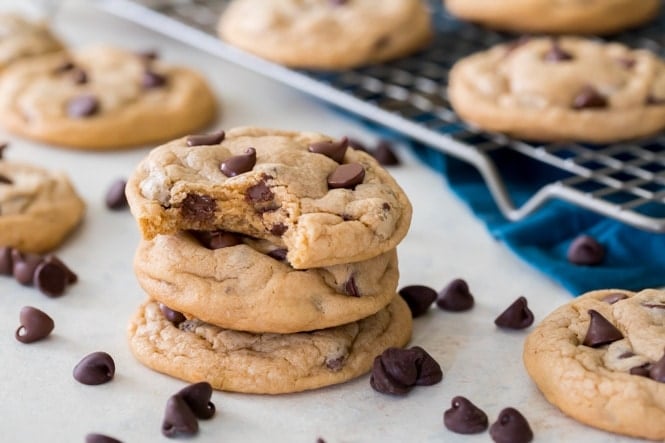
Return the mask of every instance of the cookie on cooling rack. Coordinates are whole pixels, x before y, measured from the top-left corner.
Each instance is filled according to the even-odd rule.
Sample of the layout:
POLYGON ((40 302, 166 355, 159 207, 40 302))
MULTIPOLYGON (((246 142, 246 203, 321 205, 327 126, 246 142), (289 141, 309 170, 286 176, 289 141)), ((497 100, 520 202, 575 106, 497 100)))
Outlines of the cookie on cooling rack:
POLYGON ((77 51, 43 56, 18 63, 4 71, 0 80, 0 124, 10 131, 29 138, 67 147, 94 150, 123 148, 167 140, 199 129, 209 123, 215 116, 216 102, 214 95, 203 78, 192 70, 167 64, 146 55, 106 46, 98 46, 77 51))
POLYGON ((506 133, 514 137, 539 141, 565 140, 607 143, 656 134, 665 127, 665 62, 650 51, 641 49, 634 50, 617 43, 605 43, 595 40, 571 37, 553 38, 539 37, 502 44, 462 59, 455 64, 450 73, 448 91, 450 103, 461 118, 486 130, 506 133))
POLYGON ((421 0, 383 0, 379 2, 372 0, 316 0, 304 2, 299 0, 266 1, 262 0, 233 0, 223 14, 219 23, 219 33, 222 38, 233 45, 264 58, 293 67, 332 70, 349 68, 398 58, 420 49, 428 43, 431 37, 430 17, 427 9, 421 0))
POLYGON ((661 441, 665 439, 665 292, 649 289, 637 293, 619 290, 604 290, 590 292, 557 309, 544 319, 525 340, 523 359, 528 373, 548 400, 568 415, 585 424, 612 432, 661 441))
POLYGON ((576 34, 609 34, 639 25, 653 18, 658 12, 662 2, 658 0, 569 0, 564 2, 548 0, 445 0, 445 4, 450 13, 465 20, 476 22, 492 28, 523 33, 576 34))

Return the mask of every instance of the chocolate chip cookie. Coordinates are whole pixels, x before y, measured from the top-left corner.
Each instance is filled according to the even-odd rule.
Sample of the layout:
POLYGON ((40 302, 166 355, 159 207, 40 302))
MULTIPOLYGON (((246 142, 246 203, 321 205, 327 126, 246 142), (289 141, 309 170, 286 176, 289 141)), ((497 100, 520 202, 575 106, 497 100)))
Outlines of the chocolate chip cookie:
POLYGON ((463 19, 479 23, 488 27, 523 33, 576 34, 608 34, 639 25, 655 17, 661 5, 661 0, 567 0, 563 1, 549 0, 446 0, 445 4, 450 13, 463 19))
POLYGON ((85 205, 64 173, 52 172, 36 166, 0 159, 0 246, 10 246, 25 252, 45 252, 57 247, 80 222, 84 213, 85 205))
POLYGON ((665 292, 649 289, 637 293, 617 290, 605 290, 590 292, 555 310, 527 337, 524 348, 524 363, 529 374, 548 400, 568 415, 588 425, 616 433, 656 440, 665 440, 665 292))
POLYGON ((203 78, 190 69, 168 65, 153 57, 116 48, 99 46, 67 54, 62 53, 44 56, 16 64, 7 69, 0 80, 0 123, 11 132, 49 143, 68 147, 93 150, 122 148, 171 139, 201 128, 215 117, 216 102, 212 92, 203 78))
POLYGON ((392 177, 369 154, 347 147, 346 139, 338 140, 316 133, 291 132, 256 128, 237 128, 227 132, 179 139, 154 149, 139 165, 128 181, 126 192, 132 213, 137 220, 144 238, 149 240, 160 234, 173 234, 183 230, 213 231, 220 229, 266 240, 287 250, 286 259, 293 268, 300 269, 329 266, 366 260, 394 249, 407 232, 411 217, 411 206, 407 197, 392 177))
POLYGON ((287 0, 266 2, 262 0, 233 0, 222 15, 219 25, 219 33, 222 38, 235 46, 264 58, 293 67, 324 69, 343 69, 398 58, 420 49, 430 41, 431 29, 429 13, 421 0, 385 0, 378 2, 371 0, 287 0))
POLYGON ((631 139, 656 133, 665 127, 665 62, 647 50, 634 50, 617 43, 606 43, 588 39, 566 37, 561 39, 543 38, 523 39, 510 44, 502 44, 460 60, 451 70, 448 93, 452 106, 463 119, 486 130, 507 133, 515 137, 540 141, 561 140, 603 143, 631 139))
POLYGON ((412 322, 408 306, 401 298, 395 297, 392 303, 372 316, 349 324, 315 331, 290 334, 254 334, 223 329, 194 319, 173 323, 165 318, 157 302, 149 301, 140 308, 129 327, 130 346, 137 359, 150 368, 190 382, 208 381, 217 390, 267 394, 275 394, 296 392, 344 382, 368 372, 375 357, 389 347, 402 347, 410 339, 412 322))
POLYGON ((63 47, 59 41, 50 31, 45 23, 33 22, 26 19, 17 14, 7 13, 0 13, 0 72, 11 64, 19 60, 40 55, 63 50, 63 47))
POLYGON ((263 240, 252 239, 228 233, 205 233, 204 246, 191 235, 184 233, 154 237, 151 241, 141 240, 135 257, 134 268, 139 283, 152 298, 176 310, 221 327, 256 332, 290 333, 326 328, 355 321, 373 314, 386 306, 394 296, 398 281, 397 256, 394 249, 366 261, 305 270, 295 270, 283 259, 286 251, 263 240))

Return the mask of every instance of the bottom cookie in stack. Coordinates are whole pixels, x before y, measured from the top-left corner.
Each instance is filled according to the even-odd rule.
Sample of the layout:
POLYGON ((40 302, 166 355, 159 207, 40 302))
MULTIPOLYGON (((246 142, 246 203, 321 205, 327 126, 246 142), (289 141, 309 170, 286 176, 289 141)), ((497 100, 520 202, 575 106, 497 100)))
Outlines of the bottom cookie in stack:
POLYGON ((215 389, 247 393, 276 394, 297 392, 344 382, 369 372, 375 357, 389 347, 402 347, 410 340, 413 320, 408 306, 399 296, 395 296, 392 302, 374 315, 340 326, 306 332, 287 334, 241 332, 218 327, 193 318, 184 319, 178 315, 169 315, 174 321, 167 319, 164 313, 174 313, 151 299, 143 304, 130 323, 129 332, 130 347, 136 358, 150 368, 190 382, 208 381, 215 389))

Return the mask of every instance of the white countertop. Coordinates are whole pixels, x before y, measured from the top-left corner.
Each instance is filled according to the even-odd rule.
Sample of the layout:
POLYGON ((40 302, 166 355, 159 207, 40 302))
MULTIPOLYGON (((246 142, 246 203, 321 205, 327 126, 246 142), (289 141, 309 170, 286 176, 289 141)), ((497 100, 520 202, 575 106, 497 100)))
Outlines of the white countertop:
MULTIPOLYGON (((633 441, 580 425, 548 404, 526 375, 521 361, 522 343, 528 331, 508 332, 496 329, 492 320, 521 294, 527 298, 537 320, 571 298, 565 290, 528 266, 494 240, 438 176, 401 149, 402 166, 390 169, 413 202, 414 216, 409 234, 399 247, 401 286, 424 283, 438 290, 454 278, 466 279, 477 302, 474 309, 466 313, 449 313, 433 308, 426 316, 415 320, 412 344, 422 346, 442 365, 444 381, 431 387, 418 387, 405 397, 390 397, 371 390, 368 375, 345 384, 299 394, 270 397, 217 392, 212 396, 218 411, 214 419, 200 422, 200 431, 192 442, 315 442, 319 436, 327 442, 491 442, 488 432, 470 437, 454 434, 442 425, 442 415, 455 395, 464 395, 484 410, 492 423, 502 408, 513 405, 528 418, 537 442, 624 442, 633 441)), ((132 356, 126 341, 126 322, 146 296, 139 288, 132 271, 132 257, 140 235, 129 212, 111 212, 104 207, 106 189, 117 177, 126 177, 149 148, 123 152, 93 153, 63 150, 22 140, 0 132, 0 138, 12 141, 5 158, 27 161, 68 172, 89 207, 83 225, 57 253, 81 278, 62 298, 50 299, 33 288, 22 287, 9 277, 0 278, 0 442, 82 442, 88 432, 104 433, 126 442, 170 441, 159 432, 167 399, 186 384, 143 367, 132 356), (106 351, 114 357, 117 370, 113 382, 98 386, 85 386, 72 379, 72 368, 83 356, 94 351, 106 351), (14 339, 20 308, 26 305, 36 306, 55 318, 55 330, 47 340, 25 346, 14 339)), ((65 3, 54 21, 55 29, 73 46, 105 42, 135 49, 158 49, 163 59, 198 69, 210 80, 224 108, 217 126, 224 128, 249 125, 324 132, 334 136, 348 135, 371 142, 375 136, 316 101, 294 90, 92 8, 84 0, 65 3)))

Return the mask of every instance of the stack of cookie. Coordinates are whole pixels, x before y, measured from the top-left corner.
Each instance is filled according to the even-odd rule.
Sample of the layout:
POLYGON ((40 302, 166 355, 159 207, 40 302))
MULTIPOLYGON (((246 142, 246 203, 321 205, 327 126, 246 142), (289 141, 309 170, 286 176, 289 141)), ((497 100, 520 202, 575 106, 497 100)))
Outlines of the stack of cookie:
POLYGON ((140 164, 127 184, 127 197, 143 237, 136 252, 135 271, 139 282, 150 298, 139 310, 129 327, 130 345, 137 359, 151 368, 188 381, 206 381, 219 390, 277 394, 312 389, 349 380, 370 370, 374 358, 387 348, 405 346, 411 335, 411 314, 405 302, 395 295, 398 281, 396 247, 408 231, 411 215, 410 201, 394 180, 368 153, 348 148, 346 139, 334 140, 323 135, 239 127, 231 131, 183 138, 154 149, 140 164))

